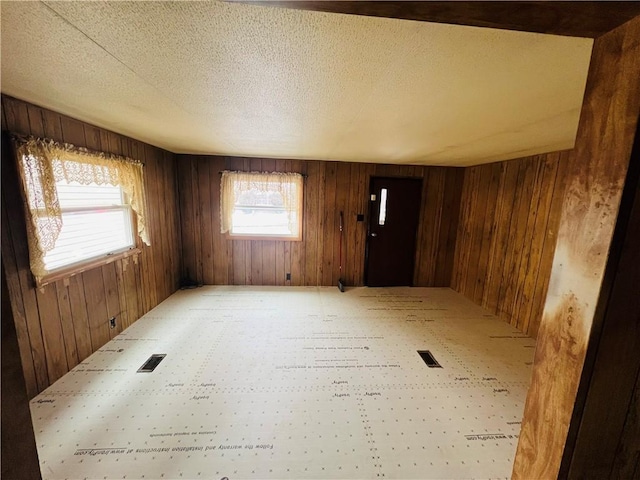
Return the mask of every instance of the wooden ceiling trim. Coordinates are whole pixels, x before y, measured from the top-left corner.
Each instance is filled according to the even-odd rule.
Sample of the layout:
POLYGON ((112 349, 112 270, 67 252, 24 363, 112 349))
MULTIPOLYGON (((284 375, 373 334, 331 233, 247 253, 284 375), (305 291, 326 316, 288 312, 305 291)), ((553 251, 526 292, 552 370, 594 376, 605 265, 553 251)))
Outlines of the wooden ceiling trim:
POLYGON ((317 11, 403 19, 532 32, 567 36, 596 38, 640 15, 640 2, 600 1, 601 2, 539 1, 436 1, 432 2, 410 1, 292 1, 235 0, 242 3, 317 11))

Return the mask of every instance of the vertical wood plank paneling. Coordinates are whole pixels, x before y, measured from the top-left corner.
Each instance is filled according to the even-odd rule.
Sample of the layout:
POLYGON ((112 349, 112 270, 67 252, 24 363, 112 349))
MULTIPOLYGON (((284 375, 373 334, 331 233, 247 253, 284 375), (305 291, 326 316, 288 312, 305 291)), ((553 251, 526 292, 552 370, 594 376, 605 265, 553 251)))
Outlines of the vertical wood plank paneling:
POLYGON ((318 182, 320 162, 308 162, 307 170, 308 176, 305 182, 304 209, 304 213, 305 217, 304 221, 303 232, 305 245, 304 254, 304 268, 305 274, 301 284, 306 285, 316 285, 316 280, 315 275, 317 271, 316 253, 318 242, 317 237, 319 233, 317 220, 320 210, 318 202, 319 188, 318 182))
MULTIPOLYGON (((309 233, 306 225, 307 221, 304 219, 303 228, 303 242, 290 242, 291 274, 291 285, 300 286, 305 285, 305 252, 307 245, 307 238, 304 236, 309 233)), ((306 209, 307 201, 309 177, 307 170, 308 163, 297 160, 292 160, 287 164, 292 172, 297 172, 307 176, 304 181, 303 203, 306 209)), ((305 219, 307 214, 305 209, 305 219)))
MULTIPOLYGON (((476 279, 472 297, 474 302, 481 304, 486 284, 486 279, 492 240, 494 237, 494 223, 490 221, 485 221, 483 227, 480 241, 478 259, 476 279)), ((492 169, 483 169, 489 173, 489 183, 486 189, 486 196, 482 200, 486 206, 484 216, 487 220, 495 218, 495 213, 497 200, 498 190, 500 186, 500 177, 502 166, 499 163, 491 165, 492 169)))
MULTIPOLYGON (((140 257, 140 271, 143 287, 139 292, 142 305, 142 314, 147 312, 154 306, 155 284, 155 260, 152 249, 157 247, 155 243, 154 231, 149 226, 149 232, 152 244, 151 248, 140 241, 141 252, 140 257)), ((141 159, 145 165, 144 177, 146 194, 148 222, 151 223, 155 207, 151 200, 154 194, 146 189, 152 183, 153 171, 153 163, 146 158, 144 144, 138 141, 132 140, 130 147, 135 154, 137 158, 141 159)))
POLYGON ((443 200, 443 206, 442 221, 440 229, 440 237, 438 253, 437 266, 435 282, 432 286, 437 287, 446 287, 450 286, 453 280, 452 275, 456 245, 456 237, 460 213, 461 195, 464 178, 464 169, 460 168, 447 170, 447 177, 445 183, 445 196, 443 200))
MULTIPOLYGON (((2 232, 10 235, 10 242, 2 241, 2 249, 9 291, 16 295, 12 300, 12 310, 16 319, 21 308, 17 304, 21 298, 33 362, 36 384, 27 384, 27 390, 39 392, 49 385, 46 357, 33 278, 30 272, 28 251, 26 243, 26 229, 21 190, 12 153, 8 149, 8 143, 3 141, 3 152, 8 152, 2 155, 2 193, 7 215, 3 219, 2 232), (7 260, 8 256, 13 256, 14 262, 7 260), (12 250, 8 249, 9 245, 13 246, 12 250)), ((11 126, 19 111, 13 108, 15 102, 7 105, 3 96, 3 104, 7 113, 8 124, 11 126)), ((18 332, 20 325, 15 325, 18 332)), ((21 133, 30 133, 23 130, 21 133)))
POLYGON ((76 120, 65 116, 61 116, 60 119, 62 130, 63 140, 68 143, 76 145, 86 145, 86 142, 83 124, 76 120))
POLYGON ((357 222, 357 214, 368 215, 369 180, 374 174, 419 178, 431 178, 429 187, 424 189, 415 274, 416 286, 450 286, 464 170, 455 168, 363 164, 357 163, 205 156, 177 155, 179 166, 176 175, 180 201, 183 272, 185 276, 200 264, 207 284, 298 285, 335 285, 339 276, 340 250, 339 211, 344 212, 343 252, 343 277, 348 285, 362 285, 364 280, 364 264, 367 222, 357 222), (305 174, 303 206, 303 242, 255 240, 229 240, 219 232, 220 184, 219 172, 226 169, 244 171, 290 171, 305 174), (200 222, 195 219, 197 210, 202 214, 200 222), (291 273, 291 281, 286 280, 286 273, 291 273))
POLYGON ((466 169, 462 190, 457 242, 453 271, 452 287, 535 338, 541 315, 538 302, 545 297, 555 243, 548 236, 558 228, 560 203, 557 199, 562 197, 565 156, 559 152, 544 155, 473 167, 466 169))
POLYGON ((120 310, 119 318, 117 318, 117 323, 118 333, 127 328, 132 322, 131 316, 131 312, 126 293, 126 284, 125 284, 123 260, 119 260, 114 262, 116 277, 116 283, 118 298, 118 306, 120 310))
POLYGON ((229 260, 229 256, 233 255, 232 244, 226 237, 220 234, 220 211, 221 177, 220 172, 225 169, 225 163, 223 158, 217 157, 214 161, 204 160, 210 165, 209 176, 211 184, 211 194, 209 201, 211 206, 212 222, 212 232, 213 240, 212 245, 214 260, 214 284, 223 285, 233 283, 229 276, 230 271, 233 271, 228 267, 234 263, 229 260))
MULTIPOLYGON (((62 116, 56 113, 46 109, 42 109, 42 114, 44 130, 44 135, 49 138, 59 141, 63 141, 62 127, 61 118, 62 116)), ((11 126, 7 128, 11 130, 11 126)))
POLYGON ((130 325, 142 315, 142 308, 139 302, 139 295, 135 294, 140 290, 136 287, 139 277, 139 265, 134 259, 128 258, 123 260, 122 265, 124 285, 123 283, 126 299, 126 303, 128 310, 127 322, 126 326, 130 325))
POLYGON ((12 98, 13 97, 2 96, 2 101, 5 113, 7 123, 7 127, 9 131, 20 134, 27 135, 31 135, 31 130, 29 122, 28 104, 19 100, 12 98))
POLYGON ((347 247, 347 255, 353 259, 353 267, 354 271, 353 278, 353 285, 360 285, 364 284, 365 253, 365 248, 369 218, 370 192, 370 179, 373 167, 370 163, 365 165, 358 165, 358 177, 357 196, 355 203, 358 214, 364 215, 364 221, 358 223, 358 227, 355 237, 355 242, 351 245, 347 247))
POLYGON ((346 189, 350 192, 348 196, 344 214, 344 225, 342 250, 343 258, 343 275, 347 285, 354 285, 358 283, 357 266, 357 260, 353 254, 356 249, 358 234, 361 228, 362 222, 357 222, 357 215, 361 213, 360 208, 360 197, 365 194, 362 192, 363 182, 362 175, 363 169, 361 165, 357 164, 351 164, 350 181, 346 189))
POLYGON ((196 230, 194 217, 196 208, 193 202, 193 188, 192 183, 195 157, 186 158, 181 155, 178 160, 181 163, 178 172, 180 184, 185 186, 179 189, 180 193, 181 226, 182 240, 182 254, 183 272, 182 277, 186 280, 195 282, 197 280, 196 273, 196 269, 195 232, 196 230))
POLYGON ((36 290, 36 295, 41 321, 40 323, 43 337, 47 368, 49 381, 53 383, 65 373, 69 370, 60 317, 55 284, 51 284, 36 290))
MULTIPOLYGON (((475 235, 480 226, 479 222, 474 222, 466 221, 464 225, 462 240, 467 246, 461 257, 461 266, 460 291, 468 296, 468 287, 475 279, 468 274, 471 265, 478 261, 472 255, 474 244, 475 235)), ((469 186, 468 193, 470 199, 466 213, 469 219, 478 217, 477 212, 480 208, 477 203, 478 189, 480 179, 481 167, 473 167, 468 170, 469 174, 469 186)))
MULTIPOLYGON (((486 222, 472 222, 470 232, 470 249, 469 256, 467 260, 468 265, 464 292, 469 298, 474 299, 474 294, 478 280, 478 273, 479 261, 481 257, 483 234, 486 222)), ((472 215, 479 218, 486 218, 487 200, 491 177, 491 168, 475 167, 477 178, 477 182, 474 188, 474 201, 472 215)))
POLYGON ((191 163, 191 180, 193 186, 190 191, 192 195, 192 204, 194 208, 193 213, 193 237, 195 242, 194 245, 194 273, 193 271, 194 278, 198 283, 202 283, 202 272, 203 266, 201 257, 198 253, 201 251, 202 243, 201 229, 202 221, 202 214, 198 200, 199 192, 197 179, 199 178, 199 165, 196 158, 191 163))
POLYGON ((262 272, 262 256, 263 251, 262 246, 262 241, 244 241, 248 244, 246 252, 248 252, 250 256, 250 260, 248 263, 248 267, 247 271, 249 280, 248 281, 250 285, 263 285, 262 272))
POLYGON ((350 231, 355 227, 355 215, 350 214, 349 209, 349 193, 351 182, 352 164, 344 162, 339 162, 336 166, 336 189, 335 202, 334 225, 333 260, 334 265, 331 285, 337 285, 338 279, 341 278, 345 281, 348 277, 348 273, 346 264, 345 249, 346 241, 349 237, 350 231), (340 226, 340 211, 343 215, 343 230, 341 239, 340 226), (339 271, 342 263, 342 273, 339 271))
POLYGON ((181 253, 182 248, 180 231, 181 225, 180 217, 181 213, 179 208, 178 193, 177 166, 177 162, 175 157, 171 152, 165 151, 165 157, 164 164, 166 181, 167 180, 164 193, 172 198, 168 206, 172 212, 170 225, 174 226, 175 230, 169 236, 172 247, 169 266, 172 280, 167 293, 172 294, 179 286, 182 262, 181 253))
POLYGON ((104 291, 104 282, 100 268, 87 271, 81 274, 87 308, 90 333, 92 344, 96 349, 103 345, 110 340, 110 336, 108 322, 108 316, 104 291))
POLYGON ((101 268, 103 277, 104 290, 104 294, 106 301, 107 319, 116 318, 116 325, 113 329, 108 322, 107 326, 109 333, 111 339, 122 331, 122 325, 123 321, 122 316, 122 310, 126 308, 126 305, 120 305, 120 298, 118 292, 118 285, 116 267, 114 263, 110 263, 101 268))
POLYGON ((162 215, 163 193, 159 191, 158 178, 158 171, 160 168, 158 161, 155 155, 155 148, 145 144, 141 144, 142 157, 145 164, 145 193, 147 193, 147 211, 150 233, 152 239, 151 248, 144 246, 144 251, 149 259, 145 266, 149 273, 150 286, 152 285, 148 292, 149 296, 149 310, 159 303, 158 297, 162 282, 162 270, 161 266, 162 258, 162 236, 160 233, 163 227, 159 224, 162 220, 162 215), (153 202, 148 200, 153 198, 153 202))
POLYGON ((533 234, 536 219, 539 213, 543 216, 542 212, 538 212, 540 198, 541 186, 544 176, 544 162, 536 158, 532 169, 533 175, 531 182, 532 187, 528 211, 528 215, 524 215, 522 220, 525 225, 525 231, 517 268, 517 273, 518 283, 515 289, 514 302, 511 310, 515 323, 511 323, 522 331, 524 327, 524 319, 521 313, 522 307, 526 300, 526 294, 524 290, 527 278, 534 273, 531 264, 531 249, 533 242, 533 234))
MULTIPOLYGON (((4 266, 9 298, 12 309, 21 359, 27 391, 29 397, 36 395, 38 386, 32 351, 32 346, 30 340, 26 315, 20 288, 20 281, 18 277, 18 271, 15 261, 15 256, 13 248, 13 244, 9 230, 6 209, 6 203, 4 197, 4 192, 2 192, 2 227, 1 231, 2 251, 2 262, 4 266)), ((3 173, 5 160, 3 163, 3 173)))
POLYGON ((463 278, 462 269, 464 262, 462 261, 466 248, 467 242, 463 238, 464 232, 468 225, 469 192, 470 182, 469 178, 470 174, 470 168, 465 168, 462 175, 462 185, 459 218, 458 224, 456 230, 456 241, 454 255, 454 259, 451 282, 451 288, 461 293, 462 276, 463 278))
POLYGON ((446 173, 444 168, 435 167, 428 169, 423 182, 421 218, 418 236, 418 243, 421 247, 416 252, 416 268, 414 274, 414 285, 433 285, 435 281, 438 251, 439 231, 442 218, 442 200, 444 196, 444 186, 446 173))
POLYGON ((333 252, 336 245, 336 235, 335 237, 337 215, 336 206, 337 162, 325 162, 325 180, 323 189, 324 194, 321 201, 322 208, 323 220, 321 227, 322 236, 321 249, 318 249, 318 261, 320 268, 321 276, 318 280, 320 285, 333 285, 333 280, 335 272, 333 252))
POLYGON ((30 133, 32 135, 41 137, 45 135, 45 131, 43 119, 42 114, 42 110, 34 105, 27 105, 27 110, 29 118, 30 133))
POLYGON ((428 285, 433 285, 436 283, 437 269, 438 265, 437 260, 442 247, 439 242, 440 240, 440 233, 443 222, 443 212, 445 193, 446 178, 448 174, 446 168, 442 167, 435 167, 430 170, 436 175, 430 175, 430 178, 436 180, 432 185, 436 194, 434 198, 429 200, 429 203, 423 206, 422 210, 427 210, 431 207, 433 218, 432 229, 430 233, 431 243, 429 250, 429 266, 428 285))
POLYGON ((311 285, 323 285, 323 273, 327 267, 323 264, 324 242, 326 237, 325 226, 327 219, 325 213, 325 204, 327 169, 327 162, 318 162, 319 173, 317 183, 317 189, 318 193, 317 200, 317 212, 315 216, 316 242, 316 249, 312 251, 313 260, 315 268, 311 271, 307 268, 307 280, 311 281, 311 285), (310 273, 314 274, 310 278, 310 273))
POLYGON ((211 194, 212 186, 209 162, 204 157, 196 157, 198 176, 198 195, 199 209, 201 213, 201 223, 197 231, 201 234, 201 252, 202 274, 202 282, 205 284, 215 284, 215 277, 214 272, 215 268, 213 242, 213 206, 211 202, 211 194))
POLYGON ((90 328, 86 301, 83 286, 81 282, 81 276, 74 276, 69 279, 69 284, 68 288, 71 314, 73 323, 73 327, 79 362, 81 362, 91 354, 95 349, 99 348, 100 344, 93 347, 90 328))
POLYGON ((507 182, 507 170, 510 162, 501 162, 498 164, 500 169, 496 195, 495 205, 493 209, 493 217, 489 219, 491 223, 491 234, 490 243, 488 249, 488 257, 486 273, 482 294, 481 304, 494 311, 496 304, 490 305, 493 302, 492 287, 498 283, 493 281, 495 267, 502 267, 500 260, 503 256, 505 241, 505 229, 502 219, 506 209, 512 207, 507 202, 505 191, 508 187, 507 182))
POLYGON ((525 270, 526 278, 520 292, 520 302, 518 315, 520 323, 519 328, 527 333, 530 329, 531 314, 535 297, 535 288, 541 269, 541 259, 545 241, 551 204, 558 168, 558 154, 549 154, 540 166, 541 170, 540 179, 540 189, 536 214, 534 220, 533 229, 529 236, 531 242, 525 270))
POLYGON ((537 339, 537 335, 543 311, 550 278, 550 275, 546 274, 541 275, 540 272, 550 272, 552 267, 558 230, 560 225, 560 218, 563 198, 567 181, 567 176, 566 174, 570 152, 561 152, 557 154, 557 169, 553 191, 548 216, 547 224, 539 268, 539 272, 536 279, 535 290, 532 295, 534 299, 529 321, 528 334, 537 339))
POLYGON ((500 205, 500 209, 495 211, 497 227, 496 225, 495 241, 496 246, 492 255, 491 270, 485 286, 485 294, 483 296, 483 306, 496 313, 499 312, 498 306, 500 299, 500 295, 503 288, 502 279, 506 258, 506 252, 514 248, 511 242, 511 221, 515 196, 520 168, 520 162, 516 161, 504 162, 504 169, 502 175, 503 186, 497 201, 500 205))
POLYGON ((174 158, 172 154, 59 114, 6 96, 2 96, 3 128, 17 133, 41 136, 92 149, 127 155, 145 162, 145 181, 149 216, 148 220, 152 247, 143 246, 141 255, 112 263, 48 285, 41 289, 35 289, 29 266, 22 195, 13 155, 8 149, 8 143, 3 141, 2 170, 2 254, 28 393, 31 398, 103 345, 108 340, 174 291, 180 274, 180 243, 174 158), (117 327, 111 331, 108 325, 109 316, 117 316, 117 327))
POLYGON ((509 233, 509 247, 505 252, 505 260, 502 272, 500 293, 498 299, 498 313, 515 326, 516 320, 512 314, 513 300, 517 283, 517 264, 520 257, 520 250, 522 243, 524 234, 523 223, 521 213, 528 213, 529 199, 526 194, 530 192, 531 186, 528 176, 531 168, 531 160, 528 158, 519 163, 518 174, 513 204, 510 214, 509 233))
POLYGON ((2 394, 0 405, 2 424, 0 455, 2 462, 0 472, 1 477, 7 479, 29 479, 38 480, 42 478, 39 464, 26 384, 23 374, 22 357, 11 306, 11 295, 8 290, 3 259, 0 260, 1 266, 1 319, 1 337, 0 362, 2 366, 2 372, 0 380, 0 387, 2 394))
POLYGON ((67 360, 68 369, 74 368, 79 362, 77 346, 70 303, 68 287, 58 281, 54 286, 56 290, 58 301, 60 319, 67 360))

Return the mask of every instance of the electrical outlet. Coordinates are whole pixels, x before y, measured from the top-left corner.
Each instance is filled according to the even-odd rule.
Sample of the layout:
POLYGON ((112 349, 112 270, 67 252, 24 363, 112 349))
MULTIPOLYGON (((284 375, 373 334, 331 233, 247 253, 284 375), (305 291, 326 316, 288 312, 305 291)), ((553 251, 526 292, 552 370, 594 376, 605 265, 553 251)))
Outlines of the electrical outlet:
POLYGON ((112 329, 116 327, 116 319, 115 317, 111 317, 109 320, 109 325, 111 329, 112 329))
POLYGON ((291 273, 286 273, 286 280, 289 281, 291 280, 291 273))

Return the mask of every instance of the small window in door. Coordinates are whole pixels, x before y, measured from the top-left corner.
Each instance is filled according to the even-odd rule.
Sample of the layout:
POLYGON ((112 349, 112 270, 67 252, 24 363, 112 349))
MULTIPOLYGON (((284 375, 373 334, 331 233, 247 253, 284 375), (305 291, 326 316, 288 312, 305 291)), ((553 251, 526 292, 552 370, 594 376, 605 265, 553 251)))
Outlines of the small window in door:
POLYGON ((380 202, 379 219, 378 221, 379 225, 383 226, 385 224, 386 218, 387 194, 387 189, 382 187, 380 197, 380 202))

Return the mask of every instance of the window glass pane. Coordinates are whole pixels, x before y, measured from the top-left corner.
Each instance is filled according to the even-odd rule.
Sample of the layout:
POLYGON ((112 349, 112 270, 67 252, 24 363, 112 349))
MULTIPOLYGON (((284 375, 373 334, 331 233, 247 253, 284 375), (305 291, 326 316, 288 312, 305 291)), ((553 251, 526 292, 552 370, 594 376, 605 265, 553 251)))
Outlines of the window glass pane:
POLYGON ((258 207, 236 207, 232 216, 233 226, 232 233, 238 234, 293 235, 297 235, 297 231, 293 231, 297 225, 297 220, 293 211, 288 215, 285 209, 260 208, 258 207), (291 217, 293 225, 289 225, 291 217))
POLYGON ((62 181, 56 183, 59 201, 61 208, 79 208, 97 206, 102 206, 123 205, 123 200, 121 187, 108 185, 97 185, 93 184, 87 185, 82 185, 76 182, 69 183, 62 181))
POLYGON ((291 193, 294 199, 299 193, 296 183, 284 182, 271 188, 268 184, 262 184, 253 188, 245 182, 238 182, 235 187, 235 203, 232 218, 231 234, 251 235, 298 236, 298 217, 297 208, 300 202, 293 202, 293 205, 287 205, 281 192, 291 193))
POLYGON ((126 206, 116 209, 74 212, 66 212, 62 214, 63 226, 54 248, 46 254, 44 258, 46 270, 51 270, 133 246, 130 209, 126 206))
POLYGON ((387 190, 388 189, 385 188, 381 189, 380 201, 379 218, 379 225, 384 225, 386 220, 386 216, 387 194, 387 190))
POLYGON ((277 191, 263 191, 253 188, 255 189, 248 189, 238 191, 236 195, 236 201, 235 205, 238 207, 253 206, 279 208, 284 208, 284 200, 281 193, 277 191))

